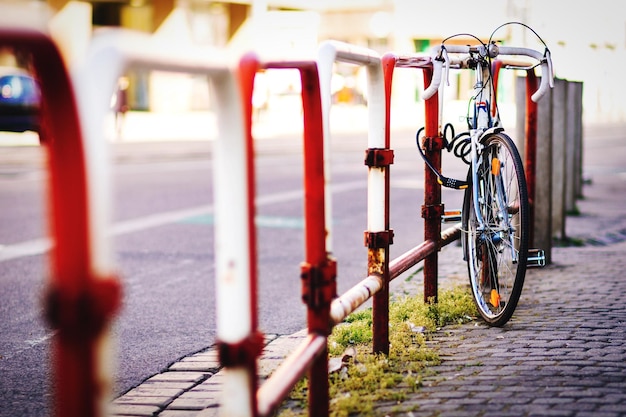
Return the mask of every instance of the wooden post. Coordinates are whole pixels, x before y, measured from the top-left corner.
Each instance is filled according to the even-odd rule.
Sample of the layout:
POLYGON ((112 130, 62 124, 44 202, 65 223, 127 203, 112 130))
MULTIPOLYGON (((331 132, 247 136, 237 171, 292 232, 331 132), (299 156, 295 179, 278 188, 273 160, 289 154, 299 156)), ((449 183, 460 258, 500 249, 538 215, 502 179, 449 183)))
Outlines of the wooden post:
POLYGON ((535 173, 536 177, 534 194, 534 205, 533 203, 534 214, 533 247, 545 250, 546 264, 551 263, 552 235, 552 119, 552 101, 553 93, 550 89, 537 103, 537 137, 535 163, 535 173))
POLYGON ((571 151, 566 145, 567 140, 566 133, 567 113, 566 115, 566 104, 568 100, 567 91, 567 81, 562 79, 555 79, 555 84, 552 93, 552 204, 551 220, 552 226, 552 236, 561 240, 565 238, 566 230, 565 192, 566 178, 565 163, 567 156, 568 150, 571 151))

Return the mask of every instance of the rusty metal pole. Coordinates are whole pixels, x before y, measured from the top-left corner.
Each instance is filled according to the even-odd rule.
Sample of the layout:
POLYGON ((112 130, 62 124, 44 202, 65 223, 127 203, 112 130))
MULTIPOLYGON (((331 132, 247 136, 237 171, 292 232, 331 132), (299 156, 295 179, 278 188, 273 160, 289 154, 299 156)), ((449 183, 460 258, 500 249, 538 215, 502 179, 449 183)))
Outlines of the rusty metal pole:
POLYGON ((32 53, 34 72, 40 83, 42 92, 42 141, 45 145, 49 172, 47 197, 50 210, 49 227, 55 244, 49 260, 51 276, 46 295, 45 314, 50 325, 58 331, 52 342, 52 385, 54 389, 52 408, 54 415, 66 417, 103 416, 106 408, 111 382, 110 370, 104 367, 109 324, 121 303, 121 287, 117 278, 95 266, 96 250, 92 245, 93 231, 92 214, 89 210, 90 193, 107 191, 88 189, 88 170, 89 158, 80 124, 78 106, 72 82, 57 47, 47 35, 32 29, 2 28, 0 34, 1 44, 32 53))
MULTIPOLYGON (((83 157, 83 145, 80 140, 76 111, 69 110, 55 115, 49 114, 71 98, 69 83, 54 78, 54 84, 51 88, 58 89, 56 97, 70 97, 53 104, 54 98, 48 94, 49 85, 45 79, 40 79, 43 93, 42 116, 46 137, 50 178, 49 183, 52 218, 51 227, 56 249, 52 252, 52 279, 47 297, 46 314, 51 326, 59 331, 53 342, 53 384, 55 392, 53 409, 57 416, 78 417, 88 415, 102 415, 97 404, 97 394, 98 390, 94 341, 86 338, 84 333, 79 330, 83 319, 79 316, 78 303, 81 297, 86 297, 90 277, 88 234, 88 211, 85 164, 83 157), (64 130, 47 125, 47 120, 55 120, 64 125, 64 130), (63 138, 66 145, 60 148, 58 138, 63 138), (62 191, 72 189, 72 193, 66 196, 62 191)), ((48 75, 53 71, 41 69, 48 75)))
MULTIPOLYGON (((436 175, 425 165, 424 205, 422 207, 422 216, 424 220, 424 241, 434 241, 436 246, 439 249, 441 229, 441 217, 443 213, 443 205, 441 201, 441 186, 438 182, 436 175)), ((424 139, 421 145, 427 158, 436 170, 441 170, 441 152, 443 145, 439 123, 438 106, 438 93, 425 101, 425 120, 424 139)), ((438 298, 438 249, 424 259, 424 301, 428 303, 437 302, 438 298)), ((433 73, 432 68, 425 68, 423 72, 425 85, 430 84, 433 73)))
MULTIPOLYGON (((318 72, 316 63, 300 66, 304 120, 304 185, 305 197, 304 206, 305 222, 306 260, 302 266, 302 292, 303 300, 307 305, 307 319, 309 333, 318 334, 327 337, 331 332, 330 317, 330 307, 332 300, 336 295, 336 264, 328 255, 326 247, 324 153, 321 99, 318 72)), ((329 416, 328 350, 326 346, 320 355, 316 357, 309 371, 309 416, 329 416)))
POLYGON ((493 89, 493 95, 494 99, 492 99, 491 106, 491 116, 495 118, 497 111, 497 94, 498 90, 499 72, 503 65, 503 62, 499 60, 494 60, 492 63, 492 71, 493 83, 492 81, 493 89))
POLYGON ((526 108, 525 131, 525 163, 527 188, 529 203, 529 233, 529 247, 534 247, 534 226, 535 212, 534 208, 536 184, 536 163, 537 141, 537 115, 538 105, 531 98, 532 94, 537 90, 538 81, 534 69, 527 70, 526 85, 526 108))
POLYGON ((388 54, 382 58, 384 85, 384 96, 385 126, 384 149, 369 149, 366 158, 366 162, 370 170, 379 168, 384 172, 384 221, 383 230, 375 233, 366 232, 366 245, 368 249, 368 276, 373 275, 380 276, 382 285, 379 291, 374 294, 373 299, 373 352, 389 354, 389 268, 390 246, 393 241, 393 232, 390 228, 389 208, 390 192, 390 165, 393 161, 394 155, 390 147, 390 102, 393 71, 395 67, 396 60, 395 56, 388 54))
POLYGON ((255 187, 252 124, 252 98, 255 76, 260 66, 258 59, 254 54, 247 54, 240 59, 238 72, 245 138, 238 142, 216 141, 216 155, 220 158, 216 163, 216 214, 218 221, 216 227, 216 239, 220 247, 216 261, 216 280, 218 324, 218 351, 220 362, 225 368, 221 413, 230 416, 257 416, 256 394, 258 383, 256 361, 262 350, 264 337, 257 329, 257 278, 256 229, 254 223, 255 210, 254 205, 255 187), (226 236, 239 236, 238 246, 226 236), (233 306, 233 300, 241 300, 241 305, 233 306), (238 167, 237 172, 227 173, 234 166, 238 167), (233 193, 232 189, 236 189, 239 193, 233 193))

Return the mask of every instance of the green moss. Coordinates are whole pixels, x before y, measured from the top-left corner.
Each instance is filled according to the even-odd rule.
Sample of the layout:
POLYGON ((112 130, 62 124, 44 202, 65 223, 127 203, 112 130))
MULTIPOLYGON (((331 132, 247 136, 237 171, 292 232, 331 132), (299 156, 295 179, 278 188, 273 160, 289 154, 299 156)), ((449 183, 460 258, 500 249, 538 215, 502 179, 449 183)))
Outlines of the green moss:
MULTIPOLYGON (((467 288, 457 288, 440 291, 438 303, 425 304, 421 297, 402 296, 391 301, 389 325, 390 348, 389 355, 376 354, 372 353, 372 309, 360 311, 349 316, 343 324, 336 326, 329 338, 329 356, 334 357, 341 356, 351 346, 357 353, 347 366, 329 376, 330 408, 330 415, 335 417, 346 416, 375 416, 375 404, 383 402, 398 412, 412 410, 403 408, 402 404, 407 395, 418 390, 424 377, 431 373, 427 368, 440 362, 437 352, 426 346, 426 341, 430 333, 444 326, 466 322, 477 315, 471 295, 467 288)), ((306 381, 301 381, 295 387, 279 412, 280 417, 306 416, 306 400, 307 396, 306 381)))

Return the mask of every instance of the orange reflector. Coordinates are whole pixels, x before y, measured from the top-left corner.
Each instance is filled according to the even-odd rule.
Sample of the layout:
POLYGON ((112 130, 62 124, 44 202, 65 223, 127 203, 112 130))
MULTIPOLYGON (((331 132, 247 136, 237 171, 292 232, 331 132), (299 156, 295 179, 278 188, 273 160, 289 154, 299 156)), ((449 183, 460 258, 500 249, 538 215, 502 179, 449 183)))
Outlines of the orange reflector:
POLYGON ((491 170, 493 175, 499 175, 500 173, 501 164, 498 158, 493 158, 492 161, 491 166, 491 170))
POLYGON ((497 290, 493 289, 491 290, 490 303, 495 307, 499 307, 500 303, 500 296, 497 290))

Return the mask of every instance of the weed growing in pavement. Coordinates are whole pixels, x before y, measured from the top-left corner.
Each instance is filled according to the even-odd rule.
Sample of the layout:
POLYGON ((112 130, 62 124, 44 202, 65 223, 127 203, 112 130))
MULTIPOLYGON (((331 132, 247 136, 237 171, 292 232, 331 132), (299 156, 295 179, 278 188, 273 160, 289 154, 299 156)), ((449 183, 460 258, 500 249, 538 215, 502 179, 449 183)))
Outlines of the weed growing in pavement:
MULTIPOLYGON (((469 290, 465 287, 440 291, 438 304, 424 304, 422 297, 403 296, 392 300, 390 304, 390 350, 389 355, 372 354, 372 310, 368 309, 353 313, 341 324, 335 327, 329 339, 329 354, 331 358, 330 391, 330 416, 340 417, 353 415, 374 416, 377 403, 384 403, 398 411, 411 411, 410 406, 405 409, 401 406, 407 395, 417 390, 421 386, 423 377, 430 373, 428 367, 440 363, 437 351, 425 345, 428 335, 446 325, 463 323, 473 319, 477 313, 469 290)), ((306 416, 307 388, 306 380, 302 380, 294 388, 279 413, 280 417, 306 416)))

